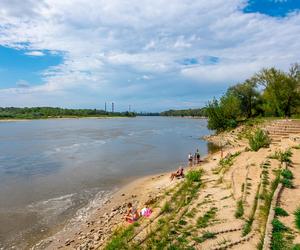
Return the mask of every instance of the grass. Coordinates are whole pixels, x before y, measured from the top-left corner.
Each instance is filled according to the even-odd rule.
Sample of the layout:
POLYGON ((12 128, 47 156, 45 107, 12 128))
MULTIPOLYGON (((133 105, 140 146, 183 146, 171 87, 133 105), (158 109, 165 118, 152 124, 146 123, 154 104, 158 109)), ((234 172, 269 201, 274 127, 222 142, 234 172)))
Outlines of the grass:
POLYGON ((249 141, 249 145, 252 151, 257 151, 261 148, 264 147, 268 147, 270 144, 270 139, 266 132, 261 129, 257 129, 254 133, 255 134, 250 135, 248 141, 249 141))
POLYGON ((213 207, 202 216, 198 218, 197 223, 197 227, 200 228, 204 228, 208 226, 209 221, 215 217, 217 210, 217 208, 215 207, 213 207))
POLYGON ((287 227, 281 222, 276 218, 272 221, 273 228, 271 245, 271 249, 274 250, 283 250, 287 249, 291 250, 298 246, 296 246, 292 244, 294 237, 290 229, 287 227))
POLYGON ((203 170, 199 169, 201 170, 190 170, 185 176, 186 180, 190 182, 200 182, 201 180, 201 176, 203 172, 203 170))
POLYGON ((216 238, 216 233, 210 232, 207 231, 206 233, 205 231, 201 237, 195 237, 192 239, 199 243, 202 243, 207 240, 210 239, 216 238))
POLYGON ((161 210, 162 213, 170 213, 172 210, 171 206, 169 202, 165 202, 161 210))
MULTIPOLYGON (((134 232, 134 226, 132 225, 126 228, 120 228, 116 230, 112 237, 112 238, 109 243, 105 246, 105 250, 126 249, 133 249, 134 247, 133 245, 129 245, 128 243, 129 239, 133 236, 134 232)), ((136 247, 135 249, 137 249, 136 247)))
POLYGON ((284 151, 277 151, 272 155, 269 156, 269 158, 274 159, 276 159, 280 161, 280 163, 281 163, 285 162, 289 164, 293 161, 291 161, 292 154, 293 156, 291 149, 288 149, 284 151))
POLYGON ((273 228, 273 232, 277 232, 286 231, 287 229, 287 227, 280 221, 276 218, 274 220, 273 218, 272 224, 273 228))
POLYGON ((276 217, 277 216, 288 216, 288 214, 283 208, 279 207, 275 207, 274 209, 276 217))
POLYGON ((242 217, 244 213, 244 209, 242 200, 238 200, 237 202, 237 206, 236 210, 235 215, 236 218, 240 218, 242 217))
POLYGON ((187 173, 184 182, 180 183, 174 191, 168 202, 165 202, 162 208, 163 213, 162 214, 163 218, 160 219, 160 222, 153 226, 150 233, 140 247, 147 249, 194 249, 192 248, 188 248, 187 244, 191 236, 193 229, 188 227, 188 221, 184 219, 184 216, 189 217, 193 217, 196 211, 195 209, 188 212, 187 205, 198 195, 198 191, 201 186, 201 176, 203 172, 202 170, 192 170, 187 173))
POLYGON ((241 152, 237 152, 233 154, 228 155, 230 156, 225 157, 220 160, 218 165, 220 165, 215 169, 214 169, 213 173, 218 174, 222 172, 223 173, 227 172, 232 165, 233 165, 233 161, 236 157, 240 155, 241 152))
POLYGON ((300 231, 300 207, 298 207, 294 213, 295 219, 295 224, 296 228, 300 231))

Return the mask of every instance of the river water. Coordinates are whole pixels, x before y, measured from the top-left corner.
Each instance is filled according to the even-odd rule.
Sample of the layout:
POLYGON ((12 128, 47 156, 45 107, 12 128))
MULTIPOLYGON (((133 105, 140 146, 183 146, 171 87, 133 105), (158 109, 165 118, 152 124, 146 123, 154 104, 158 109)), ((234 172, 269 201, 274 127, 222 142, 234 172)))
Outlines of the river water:
POLYGON ((199 148, 202 155, 208 154, 208 144, 199 137, 212 133, 206 127, 207 121, 203 119, 192 119, 157 117, 138 117, 132 118, 97 119, 62 119, 7 122, 0 122, 0 248, 9 249, 13 247, 26 249, 33 242, 48 234, 54 228, 63 225, 66 221, 75 216, 77 211, 87 205, 95 196, 100 197, 123 185, 132 179, 137 177, 171 170, 182 164, 186 164, 187 154, 199 148))

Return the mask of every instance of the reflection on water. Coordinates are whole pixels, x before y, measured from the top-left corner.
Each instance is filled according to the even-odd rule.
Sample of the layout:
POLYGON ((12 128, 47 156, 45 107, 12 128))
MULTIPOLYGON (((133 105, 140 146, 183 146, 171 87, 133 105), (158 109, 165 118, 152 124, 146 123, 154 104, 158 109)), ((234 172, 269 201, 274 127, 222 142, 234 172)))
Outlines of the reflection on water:
POLYGON ((154 117, 138 117, 131 119, 79 119, 41 120, 20 122, 0 123, 0 248, 2 243, 6 249, 21 242, 23 246, 18 245, 18 249, 25 248, 28 242, 36 240, 73 216, 92 199, 97 197, 100 202, 107 193, 117 187, 127 182, 134 177, 166 171, 176 168, 180 164, 186 164, 187 154, 199 148, 201 155, 205 155, 208 151, 215 150, 213 146, 197 138, 209 134, 206 125, 206 120, 154 117))

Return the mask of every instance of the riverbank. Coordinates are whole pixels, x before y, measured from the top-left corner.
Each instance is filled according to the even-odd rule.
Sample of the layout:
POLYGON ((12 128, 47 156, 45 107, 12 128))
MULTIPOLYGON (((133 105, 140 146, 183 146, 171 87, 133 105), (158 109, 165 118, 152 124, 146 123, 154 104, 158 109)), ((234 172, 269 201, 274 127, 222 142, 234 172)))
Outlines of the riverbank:
MULTIPOLYGON (((128 226, 128 223, 124 221, 124 216, 126 212, 128 202, 133 203, 139 210, 147 204, 148 204, 153 208, 153 216, 159 213, 159 208, 165 199, 165 193, 172 189, 177 187, 184 179, 170 181, 170 174, 173 172, 164 172, 164 173, 141 177, 132 181, 128 184, 121 188, 104 199, 102 204, 97 206, 87 215, 81 219, 77 217, 77 219, 67 224, 65 228, 52 236, 42 241, 33 247, 33 249, 75 249, 73 248, 83 249, 87 246, 89 246, 85 249, 102 248, 112 236, 114 232, 117 228, 128 226), (156 207, 152 207, 154 203, 156 207)), ((201 164, 186 168, 185 171, 195 168, 202 167, 207 168, 220 159, 220 153, 216 152, 208 155, 202 159, 201 164)), ((224 151, 226 153, 232 152, 236 150, 235 148, 231 148, 224 151)), ((174 171, 176 171, 177 166, 174 166, 174 171)))
MULTIPOLYGON (((281 205, 290 213, 283 221, 292 223, 294 211, 300 204, 297 200, 293 200, 292 197, 298 197, 300 189, 299 180, 300 163, 299 144, 298 137, 281 135, 281 131, 276 123, 270 126, 268 131, 278 131, 279 134, 272 135, 272 141, 269 147, 260 149, 256 152, 249 150, 249 146, 245 137, 245 128, 240 128, 222 134, 211 136, 210 141, 223 141, 225 137, 227 142, 223 144, 223 151, 208 155, 201 163, 186 169, 186 173, 190 171, 189 177, 171 182, 169 178, 170 172, 141 178, 132 182, 109 197, 96 211, 91 217, 80 223, 75 224, 72 230, 68 229, 58 233, 35 248, 36 249, 103 249, 110 242, 109 249, 117 249, 121 246, 146 249, 150 246, 163 248, 171 245, 180 249, 188 247, 192 249, 258 249, 263 249, 263 239, 267 237, 266 233, 271 233, 265 228, 270 228, 270 204, 281 205), (290 159, 292 163, 289 168, 295 177, 293 189, 284 188, 282 194, 272 198, 282 177, 283 166, 276 154, 283 153, 289 149, 292 155, 290 159), (153 212, 150 219, 142 218, 133 227, 123 220, 127 202, 132 202, 139 210, 147 204, 152 208, 153 212), (196 176, 201 176, 201 180, 196 176)), ((293 226, 289 244, 298 244, 300 237, 299 231, 293 226)), ((299 125, 289 125, 295 134, 300 133, 293 127, 299 125)), ((274 244, 273 239, 269 239, 270 244, 274 244)))

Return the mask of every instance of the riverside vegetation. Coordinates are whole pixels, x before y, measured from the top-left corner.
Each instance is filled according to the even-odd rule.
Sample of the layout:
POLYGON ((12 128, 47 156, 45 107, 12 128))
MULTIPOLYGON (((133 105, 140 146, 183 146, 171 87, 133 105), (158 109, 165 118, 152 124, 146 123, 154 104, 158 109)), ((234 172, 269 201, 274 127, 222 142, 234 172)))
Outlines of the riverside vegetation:
POLYGON ((48 107, 44 107, 20 108, 13 107, 1 108, 0 106, 0 119, 39 119, 52 118, 75 117, 114 117, 121 116, 132 117, 136 115, 131 112, 107 112, 103 110, 91 109, 68 109, 48 107))

